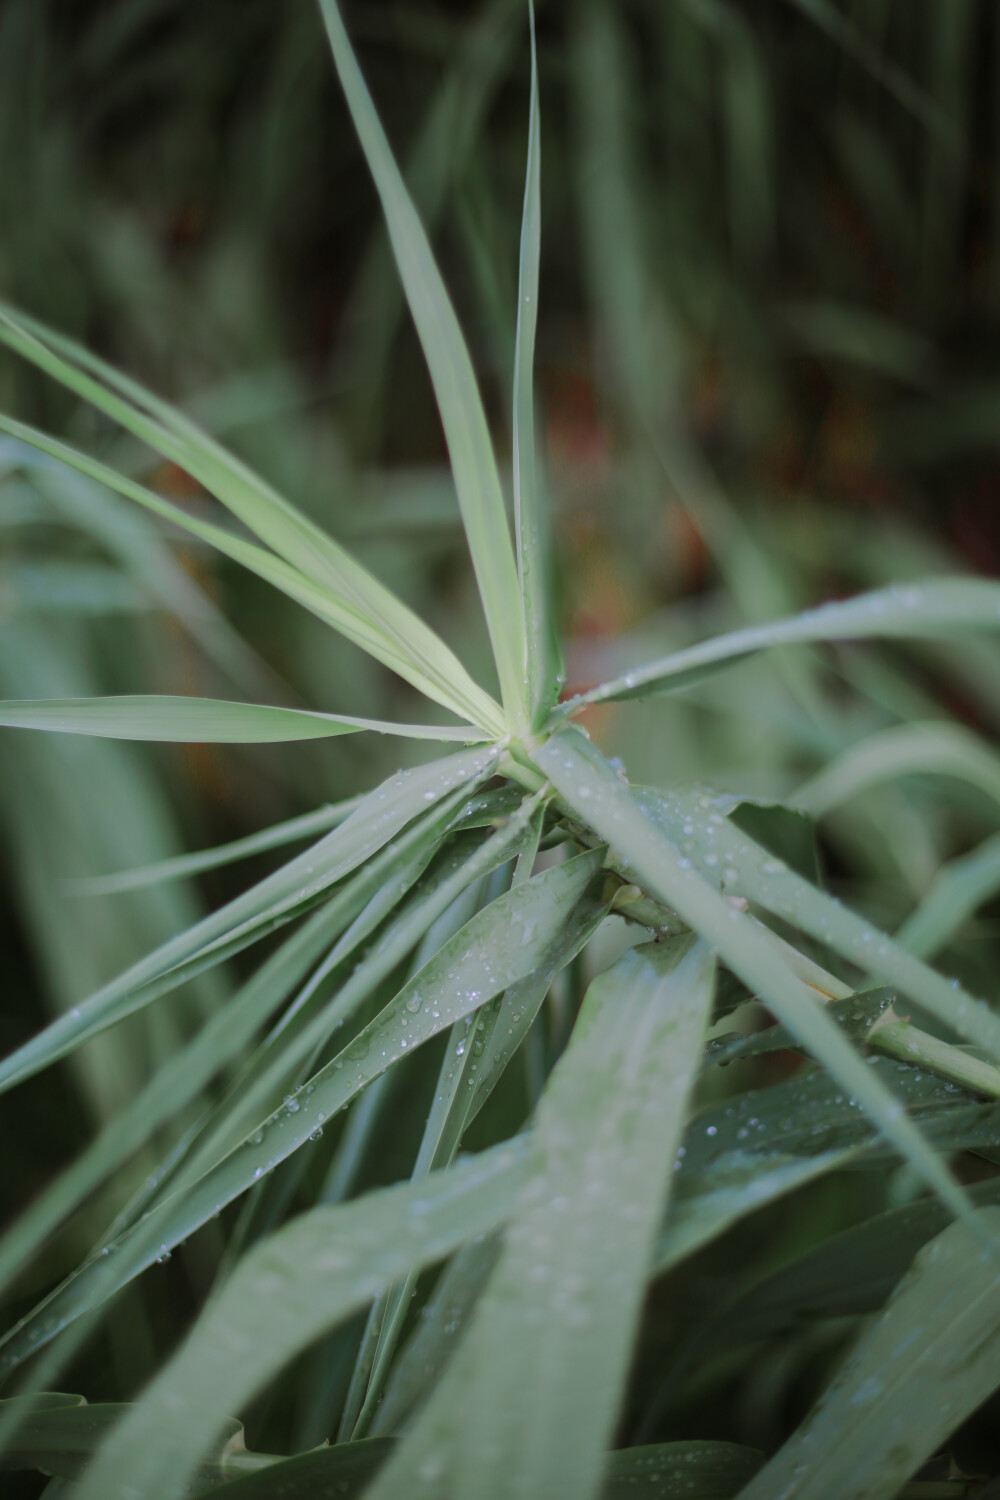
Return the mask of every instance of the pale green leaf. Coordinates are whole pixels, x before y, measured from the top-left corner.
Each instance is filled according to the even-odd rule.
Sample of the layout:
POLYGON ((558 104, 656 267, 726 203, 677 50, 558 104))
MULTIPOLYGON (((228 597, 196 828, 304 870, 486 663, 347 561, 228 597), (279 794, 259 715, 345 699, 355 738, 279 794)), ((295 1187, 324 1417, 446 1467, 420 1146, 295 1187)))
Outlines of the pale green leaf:
POLYGON ((186 878, 325 832, 343 822, 362 800, 360 796, 319 808, 312 812, 272 825, 258 833, 188 855, 180 855, 150 864, 107 874, 80 878, 66 883, 66 889, 77 895, 96 896, 118 893, 146 885, 186 878))
POLYGON ((324 738, 366 730, 402 737, 443 741, 481 742, 487 736, 471 727, 406 725, 317 712, 227 701, 167 695, 126 695, 102 698, 0 701, 0 726, 88 735, 125 740, 190 743, 275 743, 324 738))
POLYGON ((995 803, 1000 804, 1000 756, 971 731, 956 723, 932 722, 901 725, 872 734, 840 754, 795 792, 792 803, 815 817, 822 817, 860 793, 883 783, 914 774, 952 777, 980 790, 995 803))
POLYGON ((986 1005, 965 992, 957 982, 945 978, 851 910, 805 880, 735 827, 723 814, 733 809, 735 799, 678 789, 663 793, 641 788, 635 794, 644 811, 706 879, 729 895, 750 899, 841 954, 880 983, 893 986, 961 1035, 1000 1058, 1000 1021, 986 1005))
MULTIPOLYGON (((155 515, 198 538, 271 584, 394 670, 429 697, 462 716, 501 734, 504 726, 500 708, 469 679, 456 659, 452 659, 446 688, 445 679, 421 667, 399 641, 342 595, 272 552, 198 517, 83 452, 0 413, 0 430, 6 430, 44 454, 138 504, 155 515)), ((413 617, 420 629, 413 636, 419 642, 424 627, 413 617)))
POLYGON ((392 777, 365 798, 347 820, 310 849, 224 907, 172 939, 63 1016, 0 1063, 0 1089, 6 1089, 39 1071, 161 992, 147 987, 182 982, 188 968, 220 946, 254 940, 275 924, 315 904, 324 891, 380 849, 421 812, 470 781, 484 778, 494 766, 495 752, 473 749, 392 777))
POLYGON ((561 671, 561 654, 552 614, 550 538, 547 506, 543 503, 536 454, 533 368, 538 311, 541 217, 540 174, 540 117, 534 11, 531 3, 531 96, 527 168, 521 232, 513 402, 513 489, 518 571, 524 619, 525 661, 530 722, 535 728, 556 699, 561 671))
MULTIPOLYGON (((546 962, 563 926, 599 869, 602 851, 590 851, 542 873, 490 904, 449 940, 346 1047, 306 1083, 294 1090, 277 1110, 213 1168, 184 1189, 163 1200, 135 1230, 89 1262, 0 1341, 0 1373, 10 1369, 80 1315, 91 1310, 297 1150, 370 1083, 411 1051, 546 962)), ((515 848, 534 808, 528 803, 522 828, 514 820, 489 843, 515 848)))
MULTIPOLYGON (((478 723, 485 714, 485 726, 500 733, 503 725, 487 695, 475 684, 453 654, 423 622, 317 526, 186 417, 74 343, 0 303, 0 339, 196 478, 286 563, 286 573, 306 579, 326 601, 332 624, 438 701, 478 723)), ((60 445, 6 418, 2 428, 58 457, 68 458, 60 445)), ((106 471, 75 456, 69 460, 92 477, 106 480, 106 471)), ((125 493, 122 482, 111 486, 125 493)))
POLYGON ((1000 835, 995 835, 969 854, 953 861, 941 868, 925 898, 896 932, 895 941, 903 948, 921 957, 929 957, 947 942, 974 913, 1000 890, 1000 835))
POLYGON ((525 1141, 505 1144, 420 1183, 395 1186, 339 1207, 312 1209, 248 1254, 197 1323, 195 1329, 101 1450, 81 1486, 79 1500, 103 1500, 128 1493, 131 1500, 174 1500, 223 1426, 228 1412, 241 1409, 297 1352, 412 1267, 433 1263, 465 1240, 491 1230, 509 1214, 529 1158, 525 1141))
POLYGON ((883 638, 934 638, 966 631, 1000 631, 1000 584, 977 578, 942 578, 918 584, 896 585, 842 602, 833 602, 795 616, 746 628, 717 637, 631 671, 619 679, 598 686, 561 706, 560 712, 573 714, 588 703, 648 696, 692 685, 708 674, 763 650, 781 645, 883 638))
POLYGON ((484 411, 467 347, 422 225, 411 200, 354 55, 335 0, 320 0, 320 6, 341 84, 383 208, 397 264, 431 376, 446 437, 462 515, 494 653, 505 709, 515 728, 525 726, 524 637, 514 557, 497 467, 484 411))
POLYGON ((713 964, 707 949, 684 939, 633 950, 591 985, 569 1047, 542 1097, 534 1130, 534 1168, 506 1233, 500 1260, 475 1311, 455 1360, 371 1490, 372 1500, 394 1495, 572 1495, 578 1500, 598 1494, 656 1233, 673 1177, 672 1166, 711 1001, 713 964))

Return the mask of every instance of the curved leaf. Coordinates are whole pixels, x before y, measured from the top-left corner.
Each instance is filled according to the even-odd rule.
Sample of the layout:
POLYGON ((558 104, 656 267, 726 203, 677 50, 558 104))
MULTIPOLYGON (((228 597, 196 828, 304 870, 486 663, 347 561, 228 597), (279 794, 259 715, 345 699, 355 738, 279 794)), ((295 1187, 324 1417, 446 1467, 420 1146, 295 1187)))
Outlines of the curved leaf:
POLYGON ((677 912, 714 948, 739 977, 761 996, 815 1057, 821 1060, 955 1213, 966 1213, 968 1204, 963 1193, 916 1127, 906 1117, 900 1102, 885 1088, 815 998, 814 994, 791 970, 779 946, 695 870, 691 862, 652 821, 612 769, 577 730, 560 732, 533 754, 533 760, 562 795, 573 811, 618 850, 650 893, 677 912))
POLYGON ((90 1037, 161 994, 156 983, 172 988, 189 976, 189 967, 223 945, 243 945, 315 903, 324 891, 371 856, 430 805, 455 795, 455 788, 485 776, 495 762, 495 751, 468 751, 392 777, 365 798, 348 819, 314 846, 241 896, 165 944, 63 1016, 0 1063, 0 1091, 10 1088, 65 1055, 90 1037))
POLYGON ((102 1448, 81 1484, 79 1500, 103 1500, 126 1491, 135 1500, 170 1500, 183 1495, 186 1482, 224 1424, 228 1412, 240 1409, 293 1355, 412 1267, 431 1264, 466 1240, 494 1228, 508 1216, 530 1160, 527 1140, 505 1144, 418 1183, 395 1186, 341 1206, 313 1208, 245 1256, 182 1346, 102 1448))
POLYGON ((773 646, 881 638, 935 638, 958 632, 1000 630, 1000 584, 977 578, 944 578, 913 585, 896 585, 842 602, 832 602, 798 615, 722 635, 631 671, 622 677, 603 684, 560 706, 559 713, 572 715, 589 703, 643 697, 692 685, 710 673, 773 646))
POLYGON ((742 1493, 742 1500, 818 1500, 834 1494, 841 1500, 889 1500, 964 1419, 1000 1385, 1000 1208, 978 1210, 972 1223, 958 1222, 921 1250, 879 1319, 870 1327, 805 1422, 742 1493))

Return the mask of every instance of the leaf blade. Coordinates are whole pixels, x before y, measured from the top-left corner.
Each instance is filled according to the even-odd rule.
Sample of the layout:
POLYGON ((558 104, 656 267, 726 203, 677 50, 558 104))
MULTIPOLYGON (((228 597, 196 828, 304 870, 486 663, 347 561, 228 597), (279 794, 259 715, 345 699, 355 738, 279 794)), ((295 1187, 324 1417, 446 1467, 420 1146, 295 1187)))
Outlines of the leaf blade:
POLYGON ((531 74, 528 155, 521 230, 513 398, 513 491, 518 570, 525 634, 525 665, 530 727, 537 727, 556 699, 561 673, 561 654, 553 618, 550 584, 551 542, 547 508, 543 503, 536 454, 533 368, 538 311, 541 215, 540 112, 534 6, 530 0, 531 74))
POLYGON ((525 726, 523 625, 513 552, 498 472, 485 416, 468 350, 428 241, 392 152, 357 62, 335 0, 320 0, 321 12, 341 85, 381 203, 398 267, 434 387, 451 460, 462 515, 500 681, 504 707, 514 726, 525 726))
POLYGON ((979 578, 943 578, 911 586, 895 586, 861 595, 847 601, 826 604, 798 615, 734 631, 680 651, 599 686, 561 705, 559 712, 571 715, 590 703, 636 698, 689 686, 706 675, 763 650, 781 645, 858 640, 869 638, 929 638, 972 630, 1000 631, 1000 585, 979 578))
POLYGON ((815 1500, 834 1493, 848 1500, 889 1500, 960 1422, 994 1390, 1000 1378, 997 1332, 1000 1327, 1000 1282, 996 1254, 1000 1228, 1000 1208, 979 1209, 972 1224, 954 1223, 920 1252, 879 1319, 870 1328, 803 1425, 743 1491, 743 1500, 761 1500, 779 1493, 791 1500, 815 1500))
POLYGON ((180 743, 283 743, 332 737, 365 730, 423 740, 482 742, 485 733, 469 727, 408 725, 311 711, 221 700, 167 695, 123 695, 104 698, 20 700, 0 700, 0 726, 42 731, 79 734, 122 740, 180 743))
POLYGON ((577 731, 564 731, 533 752, 532 759, 578 816, 622 853, 651 893, 675 911, 707 940, 753 991, 765 996, 774 1012, 837 1077, 871 1115, 881 1129, 956 1214, 963 1215, 969 1210, 965 1196, 894 1097, 871 1073, 807 987, 790 971, 781 953, 764 932, 698 875, 684 855, 648 821, 639 804, 602 758, 577 731))
POLYGON ((534 1135, 535 1167, 508 1227, 500 1259, 449 1371, 372 1487, 372 1500, 402 1493, 425 1498, 445 1492, 503 1498, 511 1493, 595 1496, 599 1489, 655 1235, 671 1183, 673 1158, 711 1000, 714 964, 706 947, 682 938, 673 944, 634 949, 591 985, 571 1041, 540 1102, 534 1135), (534 1379, 524 1381, 526 1363, 534 1379))

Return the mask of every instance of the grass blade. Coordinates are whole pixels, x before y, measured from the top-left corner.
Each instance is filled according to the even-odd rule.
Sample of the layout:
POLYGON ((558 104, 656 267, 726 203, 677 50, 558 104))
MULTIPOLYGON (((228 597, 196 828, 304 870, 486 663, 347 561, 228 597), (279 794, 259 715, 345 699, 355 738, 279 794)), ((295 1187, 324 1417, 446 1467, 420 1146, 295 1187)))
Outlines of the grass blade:
POLYGON ((468 751, 390 778, 364 800, 349 818, 313 847, 233 901, 157 949, 0 1062, 0 1091, 6 1090, 59 1059, 154 996, 142 990, 169 974, 177 984, 186 976, 186 968, 217 945, 262 935, 269 923, 290 918, 390 841, 403 827, 434 803, 453 794, 456 787, 485 776, 492 768, 496 755, 487 751, 468 751))
POLYGON ((980 1209, 972 1223, 955 1223, 921 1251, 880 1317, 868 1330, 806 1421, 743 1492, 743 1500, 771 1500, 777 1493, 789 1500, 816 1500, 833 1494, 848 1500, 889 1500, 964 1419, 992 1393, 1000 1380, 1000 1270, 995 1247, 1000 1240, 1000 1208, 980 1209))
POLYGON ((734 907, 691 866, 691 861, 658 829, 604 759, 577 733, 562 733, 534 752, 532 758, 574 811, 617 849, 636 873, 644 888, 686 920, 799 1038, 812 1055, 821 1060, 954 1213, 965 1214, 969 1205, 963 1193, 917 1128, 906 1117, 900 1102, 886 1089, 817 1002, 812 991, 793 974, 781 952, 764 931, 734 907))
MULTIPOLYGON (((0 431, 7 431, 40 452, 133 501, 165 521, 202 540, 287 595, 403 677, 424 694, 461 716, 500 735, 505 726, 499 706, 473 682, 454 656, 443 675, 414 659, 412 651, 401 644, 403 634, 396 638, 324 582, 318 582, 285 559, 214 524, 202 521, 147 488, 77 449, 0 413, 0 431)), ((428 631, 413 615, 418 628, 412 639, 419 644, 428 631)), ((439 642, 440 653, 448 650, 439 642)), ((437 659, 432 651, 428 661, 437 659)))
POLYGON ((799 876, 720 815, 733 801, 674 789, 664 794, 641 788, 636 795, 645 812, 677 847, 683 844, 692 863, 711 884, 720 884, 725 893, 749 899, 830 947, 882 984, 893 986, 960 1035, 1000 1057, 1000 1021, 988 1007, 924 963, 865 920, 799 876))
POLYGON ((75 880, 65 887, 78 895, 95 896, 113 894, 148 885, 190 877, 325 832, 341 823, 360 803, 362 797, 355 797, 273 825, 259 833, 191 854, 177 856, 148 865, 75 880))
POLYGON ((883 638, 934 638, 959 632, 1000 630, 1000 584, 976 578, 944 578, 913 585, 899 585, 865 594, 844 602, 832 602, 798 615, 722 635, 631 671, 622 677, 603 684, 561 705, 561 713, 573 714, 588 703, 643 697, 692 685, 710 673, 769 648, 781 645, 883 638))
POLYGON ((568 1495, 583 1500, 598 1493, 655 1235, 669 1191, 690 1085, 697 1071, 713 987, 713 962, 705 946, 684 939, 632 951, 591 985, 567 1053, 558 1065, 538 1107, 533 1173, 506 1233, 504 1248, 456 1358, 403 1443, 371 1488, 372 1500, 395 1494, 431 1497, 446 1492, 479 1496, 568 1495))
POLYGON ((424 1182, 392 1187, 342 1206, 311 1210, 249 1253, 199 1321, 190 1337, 103 1447, 82 1483, 78 1500, 103 1500, 127 1490, 137 1500, 164 1500, 179 1494, 231 1411, 240 1409, 292 1356, 410 1268, 432 1263, 466 1240, 495 1228, 509 1214, 529 1160, 526 1142, 507 1143, 424 1182))
POLYGON ((896 932, 895 941, 906 951, 927 959, 946 943, 981 905, 993 898, 1000 888, 1000 835, 995 835, 970 853, 942 867, 923 901, 896 932))
MULTIPOLYGON (((472 681, 454 655, 423 622, 316 525, 187 418, 69 340, 0 303, 0 340, 188 472, 300 575, 318 587, 340 620, 339 628, 412 682, 434 683, 433 697, 451 706, 459 699, 478 704, 473 722, 490 701, 472 681)), ((4 429, 38 445, 37 435, 6 419, 4 429)), ((469 708, 456 709, 465 717, 469 708)))
POLYGON ((281 743, 330 737, 367 730, 409 738, 444 741, 482 742, 486 734, 470 727, 402 725, 347 716, 221 700, 165 695, 127 695, 104 698, 25 700, 0 701, 0 726, 80 734, 123 740, 186 743, 281 743))
POLYGON ((871 735, 843 752, 795 792, 792 804, 819 819, 866 789, 904 776, 928 774, 955 778, 975 787, 1000 805, 1000 757, 973 732, 956 723, 933 722, 899 725, 871 735))
POLYGON ((445 433, 466 533, 495 658, 505 710, 515 729, 526 728, 523 627, 513 551, 499 477, 485 416, 468 350, 422 225, 411 200, 355 58, 335 0, 320 0, 320 7, 340 81, 383 208, 396 261, 431 376, 445 433))
POLYGON ((540 176, 540 114, 533 0, 530 4, 531 38, 531 93, 528 156, 521 233, 513 401, 513 491, 518 570, 525 630, 525 660, 530 726, 537 727, 556 699, 562 670, 561 655, 553 618, 551 595, 551 545, 547 507, 542 503, 536 455, 533 369, 538 310, 541 217, 540 176))
MULTIPOLYGON (((261 1126, 195 1183, 162 1202, 129 1234, 83 1267, 0 1342, 0 1374, 11 1369, 75 1319, 92 1310, 153 1261, 188 1236, 295 1151, 373 1081, 414 1048, 447 1028, 544 963, 563 926, 600 867, 601 851, 590 851, 540 874, 478 914, 403 986, 391 1002, 329 1063, 291 1095, 261 1126)), ((492 840, 494 857, 503 840, 514 853, 533 809, 528 803, 521 826, 514 820, 492 840)))

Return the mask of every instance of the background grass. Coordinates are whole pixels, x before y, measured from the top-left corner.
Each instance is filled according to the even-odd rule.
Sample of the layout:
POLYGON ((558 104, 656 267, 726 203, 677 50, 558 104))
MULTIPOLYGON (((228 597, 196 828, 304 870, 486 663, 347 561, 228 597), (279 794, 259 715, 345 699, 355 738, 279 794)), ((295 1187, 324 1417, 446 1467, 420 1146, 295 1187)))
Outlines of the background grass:
MULTIPOLYGON (((995 95, 1000 23, 988 3, 566 3, 544 0, 538 15, 545 162, 537 374, 555 519, 569 688, 579 690, 690 639, 871 585, 939 572, 1000 573, 996 440, 1000 395, 1000 132, 995 95)), ((313 3, 7 0, 0 17, 0 292, 180 401, 366 562, 453 645, 474 675, 494 686, 433 398, 313 3)), ((0 742, 5 898, 0 909, 11 996, 0 1019, 3 1052, 270 863, 94 902, 72 892, 71 881, 225 840, 364 789, 421 749, 366 739, 280 747, 141 747, 7 733, 0 742)), ((374 717, 415 718, 415 694, 268 588, 117 504, 0 447, 0 692, 4 698, 154 691, 252 697, 374 717)), ((360 60, 431 236, 473 353, 499 449, 508 448, 529 73, 521 4, 369 4, 344 8, 360 60)), ((764 660, 666 701, 591 709, 586 725, 638 782, 702 781, 764 795, 787 795, 866 735, 928 721, 961 724, 987 743, 1000 725, 1000 690, 990 654, 966 645, 764 660)), ((729 1437, 770 1451, 793 1429, 855 1322, 828 1318, 697 1355, 680 1380, 676 1352, 721 1302, 799 1251, 914 1192, 903 1171, 828 1178, 756 1218, 652 1290, 620 1437, 729 1437)), ((891 932, 926 895, 944 867, 996 834, 997 801, 984 777, 898 773, 835 804, 819 825, 826 883, 891 932)), ((240 960, 168 1010, 154 1007, 0 1103, 8 1160, 4 1212, 13 1216, 240 978, 240 960)), ((209 1286, 232 1224, 225 1219, 129 1291, 63 1387, 125 1400, 160 1361, 209 1286)), ((247 1415, 250 1445, 283 1453, 327 1436, 354 1359, 348 1339, 332 1338, 307 1369, 247 1415)), ((1 406, 135 468, 139 453, 27 366, 0 361, 1 406)), ((392 1129, 377 1129, 355 1169, 355 1189, 392 1181, 410 1169, 399 1142, 421 1124, 434 1078, 409 1063, 393 1086, 392 1129)), ((997 996, 997 884, 940 956, 979 995, 997 996)), ((24 1306, 86 1250, 121 1199, 89 1203, 23 1279, 24 1306)), ((985 1413, 954 1441, 967 1468, 1000 1469, 985 1413)), ((185 474, 165 463, 154 485, 199 514, 206 500, 185 474)), ((281 1212, 313 1193, 337 1144, 329 1132, 281 1212)), ((721 1074, 720 1089, 782 1076, 782 1054, 721 1074)), ((561 996, 567 1028, 588 974, 572 972, 561 996)), ((535 1071, 540 1077, 562 1042, 558 1008, 535 1071)), ((514 1122, 525 1100, 496 1101, 514 1122)))

